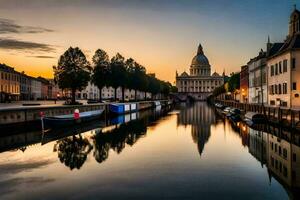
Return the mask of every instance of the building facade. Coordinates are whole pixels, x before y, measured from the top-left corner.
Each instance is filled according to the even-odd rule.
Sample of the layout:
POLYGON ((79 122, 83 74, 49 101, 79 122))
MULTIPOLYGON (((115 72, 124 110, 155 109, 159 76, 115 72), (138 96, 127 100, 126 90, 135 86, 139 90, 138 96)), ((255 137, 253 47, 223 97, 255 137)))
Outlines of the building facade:
POLYGON ((21 72, 20 75, 20 100, 30 100, 31 96, 31 77, 26 75, 24 72, 21 72))
POLYGON ((31 90, 30 88, 31 92, 31 96, 30 99, 33 100, 41 99, 41 90, 42 84, 38 79, 31 77, 31 86, 30 84, 31 90))
POLYGON ((212 94, 213 90, 217 87, 221 86, 224 82, 224 78, 215 72, 211 76, 211 67, 207 58, 204 54, 201 44, 199 44, 198 50, 192 61, 190 68, 190 74, 184 72, 180 75, 176 74, 176 85, 179 94, 183 94, 191 96, 196 100, 205 100, 208 96, 212 94))
POLYGON ((247 63, 249 72, 249 103, 263 104, 267 104, 268 102, 268 94, 267 89, 268 91, 267 80, 267 76, 266 57, 266 53, 262 49, 259 54, 259 55, 254 58, 253 58, 247 63))
POLYGON ((16 101, 20 99, 20 74, 14 70, 15 69, 4 64, 0 64, 0 102, 16 101))
POLYGON ((283 43, 273 43, 275 44, 268 43, 269 48, 267 52, 268 56, 267 62, 268 72, 268 89, 269 87, 268 101, 269 105, 286 107, 293 108, 300 106, 300 80, 299 82, 300 74, 300 26, 299 28, 300 20, 300 13, 295 7, 295 9, 290 16, 289 33, 286 39, 283 43))
POLYGON ((248 65, 246 65, 241 67, 240 78, 240 102, 244 103, 248 103, 249 101, 249 70, 248 65))

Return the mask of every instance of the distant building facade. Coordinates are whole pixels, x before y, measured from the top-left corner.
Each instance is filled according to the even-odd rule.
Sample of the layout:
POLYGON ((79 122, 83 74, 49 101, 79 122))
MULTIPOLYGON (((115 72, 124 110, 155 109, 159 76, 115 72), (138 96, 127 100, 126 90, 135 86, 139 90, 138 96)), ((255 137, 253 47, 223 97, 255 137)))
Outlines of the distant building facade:
POLYGON ((248 103, 249 101, 249 92, 248 94, 249 86, 249 70, 248 65, 246 65, 241 67, 240 78, 240 102, 244 103, 248 103))
POLYGON ((254 58, 253 58, 248 62, 249 78, 249 103, 250 103, 263 104, 261 103, 267 104, 268 102, 268 94, 267 89, 268 91, 267 80, 267 75, 266 58, 266 54, 267 53, 262 50, 258 53, 260 54, 254 58))
POLYGON ((34 100, 41 99, 41 91, 42 83, 36 78, 31 77, 31 86, 30 84, 31 90, 30 88, 31 92, 31 98, 29 99, 34 100))
POLYGON ((204 54, 201 44, 199 44, 198 50, 192 61, 190 68, 190 74, 184 72, 180 75, 176 74, 176 86, 178 89, 178 93, 184 94, 192 96, 195 100, 204 100, 210 95, 211 95, 214 89, 224 84, 224 78, 217 73, 216 72, 211 75, 211 67, 207 58, 204 54))
POLYGON ((20 100, 30 100, 31 98, 31 77, 27 75, 23 72, 21 72, 20 75, 20 100))
POLYGON ((4 64, 0 64, 0 102, 12 101, 16 101, 20 99, 20 73, 19 73, 14 70, 15 69, 4 64))

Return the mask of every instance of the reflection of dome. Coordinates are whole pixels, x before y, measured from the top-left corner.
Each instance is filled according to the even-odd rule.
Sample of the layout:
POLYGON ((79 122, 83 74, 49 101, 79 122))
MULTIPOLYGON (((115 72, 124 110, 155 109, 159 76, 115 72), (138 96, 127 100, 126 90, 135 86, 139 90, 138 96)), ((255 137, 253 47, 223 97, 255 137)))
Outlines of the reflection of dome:
POLYGON ((207 58, 204 54, 203 49, 201 45, 200 43, 198 49, 197 54, 192 60, 192 62, 190 68, 190 75, 195 76, 210 76, 210 66, 209 62, 207 58))

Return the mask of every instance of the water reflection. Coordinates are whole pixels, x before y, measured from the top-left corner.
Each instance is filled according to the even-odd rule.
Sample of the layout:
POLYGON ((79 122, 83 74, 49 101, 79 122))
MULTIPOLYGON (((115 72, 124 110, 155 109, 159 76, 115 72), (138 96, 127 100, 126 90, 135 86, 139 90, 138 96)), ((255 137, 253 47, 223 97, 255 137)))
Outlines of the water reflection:
POLYGON ((299 192, 300 188, 300 133, 292 133, 275 127, 267 126, 261 126, 256 130, 248 127, 247 125, 240 122, 237 123, 226 120, 223 114, 219 111, 206 105, 206 103, 201 103, 199 102, 191 105, 181 104, 178 108, 179 112, 177 120, 177 125, 185 126, 191 126, 191 133, 192 139, 197 145, 200 156, 204 153, 204 148, 210 139, 212 126, 216 126, 218 124, 223 124, 225 133, 225 128, 229 125, 234 132, 241 138, 241 144, 245 147, 247 147, 249 152, 260 164, 262 168, 266 167, 270 184, 272 183, 272 179, 274 179, 280 183, 285 189, 288 195, 292 199, 296 199, 300 198, 299 192))
POLYGON ((268 126, 252 129, 241 123, 231 123, 220 112, 200 102, 192 105, 179 105, 174 113, 167 110, 151 110, 117 117, 103 122, 87 124, 83 127, 75 127, 47 133, 43 136, 38 132, 32 132, 18 135, 3 137, 0 141, 0 171, 1 197, 9 197, 13 199, 19 199, 30 193, 33 199, 39 199, 41 194, 49 199, 65 198, 72 198, 75 191, 81 191, 76 198, 116 198, 120 197, 142 199, 146 197, 153 199, 169 198, 196 199, 202 198, 209 199, 299 199, 300 177, 300 138, 298 133, 293 133, 277 128, 268 126), (38 188, 32 192, 32 187, 38 188))
POLYGON ((210 137, 211 133, 211 125, 213 125, 217 123, 217 121, 221 119, 215 114, 215 110, 207 105, 205 102, 197 102, 193 104, 181 104, 179 107, 179 112, 177 120, 177 124, 186 126, 189 125, 191 126, 191 133, 193 141, 197 144, 198 151, 200 155, 201 156, 204 150, 205 145, 208 141, 210 137))
POLYGON ((248 127, 245 124, 239 123, 237 124, 231 124, 240 132, 236 132, 243 136, 242 138, 243 144, 247 144, 248 148, 250 154, 260 162, 262 167, 266 167, 269 179, 269 183, 271 184, 273 179, 279 182, 285 189, 287 193, 291 199, 300 199, 300 147, 299 145, 300 137, 299 133, 290 132, 281 128, 270 126, 268 125, 259 127, 260 130, 256 130, 248 127))
POLYGON ((76 135, 57 141, 57 142, 54 146, 54 151, 58 153, 58 157, 61 163, 63 163, 72 170, 75 168, 80 169, 86 160, 87 159, 87 155, 90 153, 93 148, 93 146, 92 146, 87 138, 83 138, 80 133, 79 136, 74 136, 76 135))

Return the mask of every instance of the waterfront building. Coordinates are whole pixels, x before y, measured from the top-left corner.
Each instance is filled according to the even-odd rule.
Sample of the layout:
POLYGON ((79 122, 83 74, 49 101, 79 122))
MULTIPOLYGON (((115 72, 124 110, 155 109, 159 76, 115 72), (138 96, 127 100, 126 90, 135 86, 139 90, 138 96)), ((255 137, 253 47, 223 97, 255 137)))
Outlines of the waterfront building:
POLYGON ((59 89, 58 84, 55 83, 54 79, 47 79, 49 83, 48 88, 48 95, 50 99, 56 99, 63 96, 62 91, 59 89))
POLYGON ((94 83, 89 82, 87 86, 84 90, 78 92, 77 94, 77 98, 80 99, 92 99, 94 100, 99 99, 100 95, 100 93, 98 87, 93 84, 94 83))
POLYGON ((49 99, 49 81, 46 79, 42 77, 40 77, 36 78, 41 82, 41 99, 44 100, 49 99))
POLYGON ((300 74, 300 25, 300 12, 295 8, 290 17, 289 28, 289 32, 286 39, 283 43, 276 43, 272 44, 268 42, 267 60, 268 72, 268 84, 269 92, 268 97, 269 105, 276 106, 280 106, 292 108, 293 107, 300 107, 300 80, 299 82, 300 74))
POLYGON ((25 72, 21 72, 19 76, 20 76, 20 100, 30 100, 31 96, 31 77, 25 74, 25 72))
POLYGON ((0 102, 13 101, 15 101, 20 99, 20 74, 14 70, 15 69, 4 64, 0 64, 0 102))
POLYGON ((267 104, 268 102, 268 94, 267 89, 268 91, 267 80, 267 76, 266 57, 266 53, 262 49, 257 56, 253 58, 247 63, 249 72, 249 87, 248 91, 249 97, 249 103, 253 103, 262 104, 262 103, 267 104))
POLYGON ((31 90, 31 95, 30 99, 33 100, 41 99, 41 95, 42 85, 41 80, 40 82, 37 78, 31 77, 31 83, 30 88, 31 86, 30 92, 31 90))
POLYGON ((246 65, 241 67, 240 78, 240 96, 239 98, 241 103, 248 103, 249 97, 248 91, 249 85, 249 72, 248 65, 246 65))
POLYGON ((178 90, 179 95, 186 96, 190 97, 196 100, 204 100, 210 95, 211 95, 214 89, 224 84, 224 77, 220 76, 219 74, 215 72, 211 75, 211 67, 209 61, 205 55, 202 47, 200 43, 199 45, 197 53, 192 60, 190 67, 190 73, 184 72, 179 75, 176 71, 176 86, 178 90))

